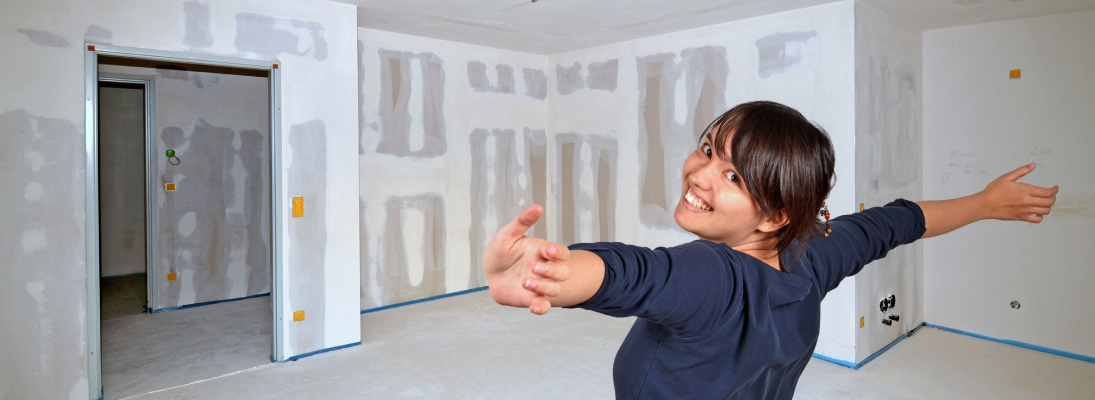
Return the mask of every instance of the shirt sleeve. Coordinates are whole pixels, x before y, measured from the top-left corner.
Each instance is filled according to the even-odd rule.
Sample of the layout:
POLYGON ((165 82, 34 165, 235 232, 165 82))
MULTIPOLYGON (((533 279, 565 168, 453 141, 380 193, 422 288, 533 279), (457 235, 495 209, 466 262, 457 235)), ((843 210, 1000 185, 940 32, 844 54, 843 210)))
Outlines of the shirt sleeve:
POLYGON ((720 250, 717 244, 700 240, 674 247, 653 249, 616 243, 572 244, 571 249, 592 251, 604 260, 605 275, 600 288, 589 300, 573 307, 582 308, 617 317, 636 316, 664 326, 679 337, 688 338, 700 336, 741 311, 741 273, 735 273, 735 267, 728 252, 720 250))
POLYGON ((925 231, 925 220, 922 210, 916 203, 901 198, 882 207, 876 207, 857 213, 837 217, 831 221, 832 231, 828 238, 816 238, 810 247, 817 262, 812 263, 819 283, 826 293, 836 288, 845 277, 857 274, 866 264, 886 256, 888 251, 901 245, 913 242, 921 238, 925 231))

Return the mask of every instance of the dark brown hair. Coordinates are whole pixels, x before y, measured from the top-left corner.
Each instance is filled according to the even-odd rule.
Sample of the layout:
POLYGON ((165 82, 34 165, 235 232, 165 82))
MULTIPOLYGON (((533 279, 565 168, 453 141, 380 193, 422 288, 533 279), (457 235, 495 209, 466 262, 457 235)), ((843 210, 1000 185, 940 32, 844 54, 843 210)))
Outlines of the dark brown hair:
POLYGON ((826 132, 794 109, 778 103, 766 101, 757 101, 738 105, 720 116, 705 129, 701 138, 710 136, 712 150, 722 159, 730 162, 736 167, 748 190, 765 214, 770 217, 782 209, 786 212, 789 222, 776 233, 776 249, 781 255, 798 241, 788 264, 782 267, 788 271, 798 263, 809 241, 821 233, 822 228, 818 220, 818 214, 834 183, 834 149, 826 132), (729 154, 726 154, 728 140, 730 140, 729 154))

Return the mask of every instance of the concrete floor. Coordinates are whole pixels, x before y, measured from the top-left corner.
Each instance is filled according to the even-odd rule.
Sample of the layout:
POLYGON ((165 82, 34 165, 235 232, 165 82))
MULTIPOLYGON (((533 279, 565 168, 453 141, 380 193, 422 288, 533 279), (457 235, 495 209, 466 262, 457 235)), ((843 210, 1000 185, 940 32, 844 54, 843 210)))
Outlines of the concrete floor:
POLYGON ((270 363, 272 316, 270 297, 261 297, 152 314, 143 313, 145 295, 144 277, 104 280, 101 293, 103 307, 101 328, 102 340, 102 377, 106 400, 119 399, 216 377, 270 363))
MULTIPOLYGON (((630 326, 632 319, 616 319, 585 311, 556 309, 540 318, 524 310, 497 306, 485 291, 469 294, 361 315, 363 345, 282 364, 270 364, 247 371, 136 397, 140 399, 210 399, 233 398, 262 399, 300 398, 317 399, 559 399, 612 399, 611 367, 615 352, 630 326)), ((858 371, 815 359, 808 365, 796 392, 797 399, 914 399, 935 398, 958 399, 1092 399, 1095 392, 1095 364, 1070 359, 925 327, 858 371)))

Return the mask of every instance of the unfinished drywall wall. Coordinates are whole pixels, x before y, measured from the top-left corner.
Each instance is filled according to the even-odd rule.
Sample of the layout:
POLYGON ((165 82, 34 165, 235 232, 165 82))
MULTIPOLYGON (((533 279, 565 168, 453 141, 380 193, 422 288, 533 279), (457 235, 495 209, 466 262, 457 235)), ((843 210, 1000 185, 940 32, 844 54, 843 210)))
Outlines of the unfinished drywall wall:
MULTIPOLYGON (((5 304, 0 335, 10 342, 0 351, 5 362, 0 373, 0 397, 9 398, 97 399, 100 390, 88 386, 86 282, 84 156, 84 40, 140 48, 261 59, 282 65, 281 109, 283 129, 315 120, 323 121, 329 133, 325 164, 328 238, 321 251, 326 255, 323 264, 286 265, 285 282, 307 275, 320 277, 325 283, 323 292, 305 292, 298 296, 323 299, 323 309, 307 309, 307 320, 293 323, 289 295, 283 298, 280 328, 286 332, 284 354, 290 356, 359 341, 357 211, 356 141, 355 91, 352 82, 356 81, 356 18, 353 6, 323 1, 244 1, 236 2, 168 1, 152 3, 128 0, 106 3, 50 0, 36 2, 6 3, 0 17, 0 44, 10 59, 35 62, 8 62, 0 86, 0 112, 6 128, 0 138, 4 163, 13 163, 0 172, 0 185, 10 188, 10 211, 2 217, 5 236, 0 254, 6 261, 0 268, 0 288, 5 304), (255 41, 277 39, 256 34, 270 31, 261 27, 249 28, 236 22, 239 14, 260 14, 274 18, 274 28, 297 38, 296 49, 273 55, 256 51, 255 41), (312 330, 324 332, 321 344, 313 346, 289 346, 295 336, 312 330), (323 36, 327 55, 321 56, 311 32, 323 36), (308 22, 295 27, 293 21, 308 22)), ((289 235, 284 227, 282 258, 301 238, 289 235)), ((283 164, 288 167, 291 155, 284 154, 283 164)), ((288 147, 287 135, 283 135, 282 147, 288 147)))
POLYGON ((924 317, 927 322, 1000 339, 1012 340, 1095 358, 1095 343, 1089 334, 1095 326, 1095 293, 1090 288, 1095 276, 1090 261, 1095 255, 1090 239, 1095 236, 1095 179, 1092 174, 1095 135, 1095 48, 1090 43, 1095 34, 1095 11, 1081 12, 928 31, 923 34, 924 84, 924 197, 938 199, 964 196, 983 189, 991 180, 1030 162, 1038 163, 1034 171, 1019 181, 1041 186, 1060 185, 1056 205, 1040 224, 986 220, 924 243, 924 317), (1018 79, 1010 79, 1010 70, 1020 70, 1018 79), (1020 308, 1011 308, 1011 301, 1018 301, 1020 308))
MULTIPOLYGON (((856 118, 856 148, 855 183, 856 201, 867 207, 881 206, 897 198, 916 200, 922 199, 922 159, 921 32, 906 26, 898 19, 862 2, 855 3, 856 118)), ((865 318, 865 325, 856 331, 856 363, 860 362, 924 322, 922 307, 923 301, 922 243, 918 242, 891 250, 887 256, 868 265, 856 277, 856 316, 865 318), (884 313, 878 308, 880 300, 891 295, 896 296, 896 307, 884 313), (892 315, 897 315, 901 319, 889 326, 880 322, 892 315)))
MULTIPOLYGON (((733 105, 752 100, 772 100, 794 107, 829 131, 837 153, 836 174, 840 179, 827 201, 834 216, 855 212, 855 120, 854 17, 852 0, 813 7, 546 57, 555 74, 548 74, 548 156, 553 187, 546 216, 558 220, 549 237, 558 241, 613 240, 652 247, 676 245, 696 238, 676 226, 671 213, 680 200, 682 162, 695 148, 700 132, 716 117, 733 105), (615 189, 614 209, 602 210, 583 199, 606 185, 615 189), (616 159, 598 157, 586 135, 599 137, 616 144, 616 159), (603 72, 615 61, 616 90, 600 90, 603 72), (603 216, 612 214, 614 229, 612 238, 597 234, 603 216), (601 181, 614 176, 614 183, 601 181)), ((855 359, 855 278, 851 278, 824 300, 818 353, 840 359, 855 359)))
POLYGON ((556 203, 560 208, 553 214, 558 222, 553 241, 565 245, 583 242, 615 242, 617 226, 616 221, 618 158, 619 147, 615 138, 601 135, 585 135, 573 132, 555 134, 556 152, 556 168, 553 172, 553 185, 556 203))
POLYGON ((99 138, 100 214, 100 275, 104 277, 121 276, 146 272, 146 213, 145 108, 145 88, 141 85, 103 83, 99 89, 99 100, 100 134, 99 138))
MULTIPOLYGON (((549 161, 546 125, 548 88, 544 56, 534 55, 361 28, 359 68, 364 73, 360 81, 361 103, 359 224, 362 247, 360 251, 360 308, 365 310, 483 286, 481 256, 483 248, 497 229, 530 204, 551 202, 548 187, 549 161)), ((541 238, 548 237, 549 222, 545 219, 528 233, 541 238)))

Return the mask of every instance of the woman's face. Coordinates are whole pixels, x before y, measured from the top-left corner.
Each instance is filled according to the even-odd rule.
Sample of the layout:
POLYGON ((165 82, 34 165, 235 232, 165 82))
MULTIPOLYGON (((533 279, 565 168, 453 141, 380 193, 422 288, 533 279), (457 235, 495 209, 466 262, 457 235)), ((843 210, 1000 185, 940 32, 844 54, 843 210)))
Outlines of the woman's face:
MULTIPOLYGON (((674 213, 674 219, 683 229, 697 235, 702 239, 725 243, 735 248, 751 243, 760 243, 770 238, 772 224, 748 190, 731 162, 720 159, 711 146, 711 139, 709 134, 699 146, 686 160, 683 167, 682 195, 674 213)), ((728 147, 731 141, 726 140, 728 147)))

